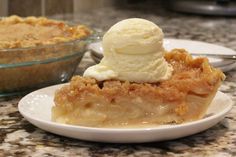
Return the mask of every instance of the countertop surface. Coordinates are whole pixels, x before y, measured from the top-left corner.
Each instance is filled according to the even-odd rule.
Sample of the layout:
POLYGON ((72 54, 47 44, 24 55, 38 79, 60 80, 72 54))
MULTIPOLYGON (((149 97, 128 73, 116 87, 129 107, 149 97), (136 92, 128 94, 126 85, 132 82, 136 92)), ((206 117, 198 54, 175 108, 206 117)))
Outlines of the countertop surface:
MULTIPOLYGON (((21 116, 17 109, 17 105, 21 97, 7 98, 0 98, 0 156, 37 156, 41 157, 58 156, 91 156, 95 157, 104 156, 128 156, 132 157, 159 156, 212 156, 221 157, 236 156, 236 103, 236 67, 235 70, 226 73, 227 77, 220 89, 223 92, 229 95, 234 100, 234 107, 220 123, 205 131, 191 136, 171 141, 157 142, 138 144, 115 144, 88 142, 64 137, 46 132, 32 125, 21 116)), ((180 14, 153 8, 142 7, 110 8, 91 10, 90 12, 71 15, 57 15, 53 18, 85 23, 95 28, 106 30, 119 20, 131 17, 139 17, 151 20, 159 25, 163 30, 166 37, 198 40, 208 42, 225 46, 236 50, 236 18, 232 18, 203 16, 180 14)), ((87 53, 83 59, 77 70, 76 74, 82 74, 85 69, 89 66, 95 64, 87 53)))

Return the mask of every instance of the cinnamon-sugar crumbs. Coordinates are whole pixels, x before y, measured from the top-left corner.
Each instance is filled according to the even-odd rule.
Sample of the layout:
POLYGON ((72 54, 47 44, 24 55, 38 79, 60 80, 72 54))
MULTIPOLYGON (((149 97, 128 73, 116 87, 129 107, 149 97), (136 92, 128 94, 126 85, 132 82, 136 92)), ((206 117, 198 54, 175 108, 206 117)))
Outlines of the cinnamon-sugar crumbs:
POLYGON ((173 101, 182 101, 188 93, 199 95, 205 95, 209 93, 213 90, 216 83, 224 79, 224 74, 219 70, 212 67, 211 66, 206 58, 200 58, 194 59, 185 51, 181 49, 175 49, 169 53, 165 53, 165 59, 172 65, 174 70, 171 78, 167 80, 155 83, 137 83, 125 81, 113 80, 108 80, 100 82, 92 78, 77 76, 73 77, 70 83, 70 85, 58 91, 61 95, 69 95, 70 91, 74 91, 71 97, 81 97, 85 94, 91 93, 106 97, 112 100, 118 97, 123 97, 127 96, 131 97, 140 96, 144 96, 149 99, 156 99, 160 100, 161 97, 164 102, 173 101))
POLYGON ((67 42, 87 37, 93 32, 90 29, 83 25, 77 25, 73 26, 61 21, 54 20, 48 19, 44 17, 27 17, 23 18, 18 16, 9 16, 11 17, 2 18, 0 21, 0 35, 1 33, 0 39, 1 43, 0 44, 0 49, 17 48, 34 47, 40 45, 48 45, 67 42))

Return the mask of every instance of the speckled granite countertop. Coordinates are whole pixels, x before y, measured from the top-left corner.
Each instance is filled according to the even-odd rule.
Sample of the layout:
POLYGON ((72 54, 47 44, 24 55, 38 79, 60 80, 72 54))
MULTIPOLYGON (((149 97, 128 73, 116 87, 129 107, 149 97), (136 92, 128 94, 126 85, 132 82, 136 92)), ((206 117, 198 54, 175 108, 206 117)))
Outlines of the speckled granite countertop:
MULTIPOLYGON (((17 105, 20 97, 14 98, 0 98, 0 157, 5 156, 46 156, 84 156, 82 157, 91 156, 95 157, 104 156, 128 156, 133 157, 158 156, 217 156, 221 157, 236 156, 236 105, 223 121, 211 128, 201 133, 188 137, 171 141, 159 142, 140 144, 117 144, 95 143, 82 141, 59 136, 49 133, 35 127, 25 120, 18 112, 17 105)), ((55 16, 55 18, 84 22, 94 27, 106 30, 109 26, 122 19, 130 17, 142 17, 153 21, 159 24, 163 29, 167 38, 168 37, 190 39, 199 40, 223 45, 236 50, 236 18, 210 17, 203 17, 199 16, 178 14, 156 9, 151 10, 141 6, 138 11, 134 11, 138 8, 112 9, 95 10, 87 14, 55 16)), ((236 69, 226 73, 227 78, 220 90, 232 97, 235 105, 236 99, 236 69)), ((78 68, 77 73, 81 74, 86 68, 94 63, 87 53, 78 68)))

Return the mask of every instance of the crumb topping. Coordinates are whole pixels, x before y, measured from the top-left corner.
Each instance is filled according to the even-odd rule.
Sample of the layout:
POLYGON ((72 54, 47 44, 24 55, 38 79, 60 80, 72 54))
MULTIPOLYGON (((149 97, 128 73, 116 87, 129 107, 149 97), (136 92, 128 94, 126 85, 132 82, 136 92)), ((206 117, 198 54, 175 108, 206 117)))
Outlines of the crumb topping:
POLYGON ((16 16, 12 16, 5 18, 0 19, 0 49, 11 48, 34 47, 32 46, 43 45, 54 44, 56 43, 65 42, 77 39, 83 38, 89 35, 91 32, 87 27, 82 25, 70 26, 64 22, 48 19, 44 17, 29 17, 23 18, 16 16))
POLYGON ((112 80, 108 80, 100 82, 92 78, 77 76, 73 77, 70 84, 57 91, 55 99, 70 99, 73 103, 73 99, 78 99, 82 97, 91 93, 109 99, 108 101, 113 101, 118 97, 130 96, 131 98, 134 97, 141 96, 151 100, 154 99, 162 100, 164 102, 174 102, 172 101, 182 102, 185 98, 187 94, 193 94, 197 95, 206 96, 213 90, 216 84, 222 81, 225 77, 223 73, 218 69, 212 67, 209 63, 207 58, 201 57, 194 59, 185 50, 181 49, 175 49, 170 52, 165 54, 165 60, 173 66, 174 70, 172 75, 170 79, 163 81, 155 83, 136 83, 125 81, 112 80))

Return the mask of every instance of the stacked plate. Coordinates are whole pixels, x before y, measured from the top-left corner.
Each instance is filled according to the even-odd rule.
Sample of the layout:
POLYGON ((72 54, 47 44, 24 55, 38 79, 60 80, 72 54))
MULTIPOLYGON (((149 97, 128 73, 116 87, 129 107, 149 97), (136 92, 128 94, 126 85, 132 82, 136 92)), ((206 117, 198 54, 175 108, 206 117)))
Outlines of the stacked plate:
MULTIPOLYGON (((164 46, 167 51, 169 51, 175 48, 183 48, 187 50, 189 52, 195 55, 194 56, 194 57, 198 55, 196 54, 217 54, 232 55, 236 55, 236 51, 233 50, 222 46, 217 45, 204 42, 190 40, 174 39, 172 39, 168 38, 164 39, 164 46)), ((208 57, 210 62, 214 67, 219 68, 224 72, 236 69, 236 61, 234 60, 229 60, 218 58, 214 58, 208 57)), ((90 44, 88 48, 91 50, 91 56, 93 60, 97 63, 99 63, 103 56, 103 51, 102 47, 101 42, 98 42, 90 44)))

